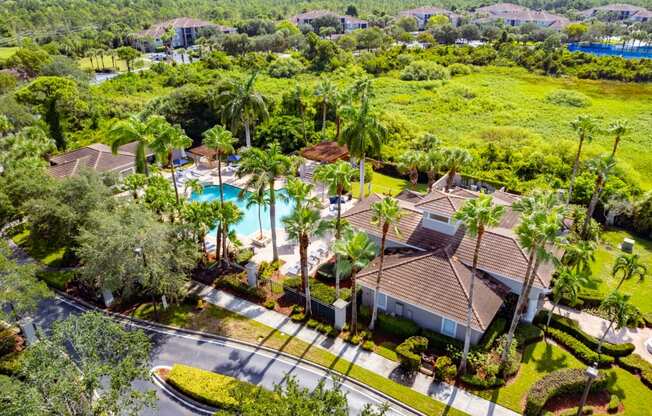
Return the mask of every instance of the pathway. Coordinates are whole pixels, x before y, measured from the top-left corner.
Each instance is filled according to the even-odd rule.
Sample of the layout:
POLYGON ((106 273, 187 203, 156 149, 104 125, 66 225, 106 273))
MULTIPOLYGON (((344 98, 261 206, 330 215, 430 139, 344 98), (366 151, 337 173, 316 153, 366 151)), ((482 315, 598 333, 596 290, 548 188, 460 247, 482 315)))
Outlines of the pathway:
MULTIPOLYGON (((606 340, 612 343, 624 343, 629 342, 635 345, 635 352, 648 361, 652 363, 652 356, 645 346, 645 342, 652 337, 652 329, 648 328, 622 328, 619 330, 611 329, 607 335, 606 340)), ((597 338, 601 338, 609 325, 608 321, 602 318, 561 305, 554 312, 560 315, 578 321, 581 328, 587 333, 597 338)), ((544 306, 548 310, 552 308, 552 304, 547 300, 544 306)))
MULTIPOLYGON (((208 303, 241 315, 278 330, 283 333, 293 336, 305 342, 310 343, 350 362, 388 378, 394 378, 392 373, 397 369, 398 364, 381 356, 345 342, 340 339, 328 338, 319 332, 293 322, 286 316, 212 287, 193 282, 194 288, 208 303)), ((433 383, 430 377, 417 373, 411 388, 418 392, 429 396, 452 407, 474 416, 494 415, 499 416, 516 416, 518 413, 445 383, 433 383)))

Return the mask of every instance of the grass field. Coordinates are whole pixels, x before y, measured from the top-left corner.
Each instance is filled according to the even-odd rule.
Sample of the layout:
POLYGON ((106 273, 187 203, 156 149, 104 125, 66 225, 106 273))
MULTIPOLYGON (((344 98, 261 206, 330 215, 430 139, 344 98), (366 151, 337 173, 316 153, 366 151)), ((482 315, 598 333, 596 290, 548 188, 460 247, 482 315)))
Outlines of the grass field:
POLYGON ((637 277, 624 282, 621 288, 624 292, 631 294, 632 303, 645 313, 652 312, 652 241, 641 238, 623 230, 606 230, 601 234, 602 241, 595 255, 596 259, 592 267, 594 284, 590 287, 599 289, 606 295, 616 288, 619 280, 611 276, 612 265, 617 257, 624 252, 618 247, 624 238, 630 238, 635 240, 634 253, 639 254, 643 263, 647 265, 648 269, 648 275, 645 280, 641 282, 637 277))
MULTIPOLYGON (((394 196, 406 189, 412 189, 409 181, 384 175, 374 171, 371 183, 371 192, 384 195, 389 194, 394 196)), ((354 197, 358 198, 360 193, 359 187, 360 185, 359 181, 355 182, 352 182, 352 193, 354 197)), ((420 192, 424 192, 428 190, 425 184, 417 184, 416 190, 420 192)), ((365 195, 369 196, 369 189, 368 184, 365 188, 365 195)))
POLYGON ((91 59, 88 57, 81 58, 78 60, 79 64, 82 69, 91 69, 96 70, 98 67, 98 61, 99 63, 99 67, 102 68, 113 69, 118 71, 123 72, 127 71, 127 67, 125 62, 115 57, 115 66, 114 68, 112 59, 110 55, 104 55, 104 65, 102 65, 102 57, 94 57, 91 65, 91 59))

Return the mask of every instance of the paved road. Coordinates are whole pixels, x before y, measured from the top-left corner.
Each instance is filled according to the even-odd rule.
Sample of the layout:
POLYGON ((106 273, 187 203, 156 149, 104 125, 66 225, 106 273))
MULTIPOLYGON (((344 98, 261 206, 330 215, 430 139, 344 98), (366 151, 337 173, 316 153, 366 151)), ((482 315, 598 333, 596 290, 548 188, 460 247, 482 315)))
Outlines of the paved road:
MULTIPOLYGON (((233 376, 239 379, 269 388, 283 380, 289 374, 294 375, 302 386, 313 388, 321 380, 326 378, 329 385, 332 381, 326 371, 300 362, 295 359, 234 342, 213 339, 150 327, 145 329, 153 341, 152 366, 170 366, 175 363, 180 363, 233 376)), ((80 311, 80 307, 60 298, 43 303, 35 320, 36 324, 46 329, 56 320, 80 311)), ((366 403, 378 404, 386 402, 375 393, 350 382, 344 382, 342 388, 348 395, 349 406, 352 415, 357 415, 366 403)), ((156 390, 159 400, 157 410, 146 410, 143 415, 158 415, 169 416, 202 414, 194 410, 186 407, 159 389, 156 390)), ((414 414, 394 405, 390 410, 389 415, 409 415, 414 414)), ((151 382, 138 382, 140 388, 156 388, 151 382)))

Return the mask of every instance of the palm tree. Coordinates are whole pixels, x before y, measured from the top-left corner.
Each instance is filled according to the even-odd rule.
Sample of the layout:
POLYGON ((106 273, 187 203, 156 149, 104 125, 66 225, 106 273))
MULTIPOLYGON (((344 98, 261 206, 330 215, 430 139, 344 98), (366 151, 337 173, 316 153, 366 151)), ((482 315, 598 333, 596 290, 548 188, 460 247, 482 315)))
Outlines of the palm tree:
POLYGON ((615 324, 616 330, 626 326, 629 321, 632 320, 640 315, 640 311, 633 305, 629 302, 630 298, 630 295, 621 293, 617 289, 601 302, 600 308, 608 316, 609 324, 599 341, 597 353, 600 354, 602 346, 609 332, 615 324))
POLYGON ((203 255, 206 255, 205 237, 213 222, 213 216, 211 210, 211 205, 195 201, 194 201, 183 206, 182 213, 182 217, 185 223, 190 225, 197 240, 202 250, 203 255))
POLYGON ((392 226, 396 234, 399 234, 398 224, 402 216, 402 212, 397 200, 391 197, 387 197, 382 200, 372 204, 372 209, 371 224, 381 227, 381 234, 380 257, 375 289, 371 321, 369 327, 373 331, 377 315, 377 295, 379 291, 383 272, 385 248, 387 234, 392 226))
POLYGON ((322 133, 325 129, 328 110, 328 107, 330 103, 336 100, 337 94, 337 90, 331 80, 327 78, 323 78, 318 85, 315 91, 315 95, 321 99, 322 111, 322 133))
POLYGON ((500 221, 505 212, 505 208, 501 205, 494 205, 492 197, 482 194, 477 198, 467 200, 461 208, 454 215, 454 220, 462 222, 464 225, 467 233, 471 236, 476 238, 476 243, 474 252, 470 285, 469 290, 467 309, 467 316, 465 332, 464 348, 460 368, 460 374, 464 374, 466 370, 466 363, 470 346, 471 326, 471 322, 473 314, 473 302, 475 281, 483 236, 487 228, 495 226, 500 223, 500 221))
POLYGON ((288 100, 287 102, 291 108, 289 110, 293 112, 296 111, 296 115, 300 117, 302 124, 302 130, 304 142, 308 141, 307 140, 306 117, 306 111, 307 105, 306 101, 308 96, 310 95, 310 91, 306 88, 297 83, 291 91, 286 96, 288 100))
POLYGON ((522 310, 529 297, 530 291, 537 274, 540 265, 547 262, 554 261, 554 257, 549 250, 549 246, 558 244, 558 235, 561 228, 565 212, 564 207, 559 205, 556 196, 550 192, 538 192, 513 204, 513 209, 521 213, 522 219, 516 230, 517 235, 520 246, 528 252, 528 261, 522 287, 508 333, 507 340, 501 358, 501 363, 506 363, 515 332, 522 315, 522 310))
POLYGON ((311 301, 308 264, 308 249, 311 237, 324 235, 328 227, 327 223, 321 220, 320 214, 318 210, 308 206, 297 205, 289 216, 283 218, 282 220, 289 239, 297 241, 299 245, 300 262, 301 266, 302 285, 305 295, 305 310, 307 315, 311 316, 311 301))
POLYGON ((577 300, 581 288, 587 285, 589 281, 587 273, 579 270, 566 267, 561 267, 559 270, 552 289, 553 301, 553 306, 549 312, 545 327, 549 326, 554 310, 558 307, 559 303, 564 296, 568 297, 573 303, 577 300))
POLYGON ((187 136, 182 128, 178 125, 172 126, 161 116, 153 116, 149 118, 157 131, 157 136, 151 145, 156 154, 159 161, 162 165, 169 164, 171 170, 177 206, 180 204, 175 165, 173 160, 173 154, 175 150, 182 150, 192 145, 192 140, 187 136))
POLYGON ((569 268, 579 273, 590 273, 591 264, 595 261, 595 257, 596 243, 593 241, 579 241, 564 245, 564 249, 565 251, 562 259, 562 263, 569 268))
POLYGON ((446 185, 446 192, 449 192, 453 185, 455 177, 462 167, 472 162, 472 156, 467 150, 459 148, 448 148, 444 150, 444 165, 448 171, 446 185))
POLYGON ((269 198, 267 194, 262 190, 255 190, 247 194, 246 201, 246 208, 249 209, 254 206, 257 206, 258 213, 259 231, 259 237, 262 241, 263 237, 262 220, 261 213, 262 215, 262 208, 269 205, 269 198))
POLYGON ((295 177, 287 180, 286 187, 287 192, 290 198, 294 199, 295 206, 302 207, 316 208, 321 209, 321 203, 318 197, 312 195, 315 186, 295 177))
POLYGON ((647 266, 640 260, 640 256, 637 254, 622 254, 615 259, 611 274, 615 279, 619 273, 621 276, 619 282, 615 290, 619 290, 625 280, 628 280, 636 276, 639 276, 639 281, 643 281, 647 273, 647 266))
POLYGON ((444 158, 441 151, 437 148, 429 148, 429 150, 420 153, 421 156, 420 161, 420 169, 426 172, 428 179, 428 193, 432 192, 432 189, 437 178, 439 172, 444 164, 444 158))
POLYGON ((273 262, 278 260, 278 252, 276 232, 276 196, 274 183, 276 179, 289 173, 292 166, 292 162, 291 158, 285 155, 280 147, 277 143, 273 143, 268 146, 267 150, 256 148, 248 148, 242 153, 242 157, 237 174, 240 178, 248 174, 247 187, 251 189, 269 192, 270 222, 273 251, 273 262))
POLYGON ((612 150, 611 157, 614 158, 620 142, 627 133, 631 131, 629 124, 626 120, 618 120, 610 124, 607 131, 615 136, 614 140, 614 144, 612 150))
POLYGON ((132 193, 132 195, 135 201, 139 199, 138 195, 138 191, 144 187, 146 183, 146 179, 145 175, 139 173, 135 173, 126 177, 123 181, 123 185, 124 189, 132 193))
POLYGON ((357 231, 347 231, 340 240, 335 240, 333 247, 333 251, 343 258, 338 267, 345 270, 350 270, 351 276, 352 293, 351 334, 357 333, 357 307, 356 274, 363 268, 375 257, 377 250, 376 244, 368 237, 366 233, 357 231))
POLYGON ((136 115, 132 115, 127 119, 118 121, 113 124, 108 133, 111 143, 111 149, 113 154, 117 154, 120 147, 132 142, 137 142, 136 157, 136 172, 145 174, 146 176, 149 175, 145 151, 148 145, 154 141, 156 131, 154 123, 148 119, 145 123, 136 115))
POLYGON ((590 116, 581 115, 578 118, 571 122, 571 127, 575 130, 578 135, 579 142, 577 151, 570 180, 569 192, 567 198, 567 204, 570 202, 572 195, 575 180, 580 160, 582 150, 585 140, 590 142, 593 138, 593 134, 597 131, 597 127, 594 119, 590 116))
POLYGON ((266 120, 269 116, 267 101, 266 97, 255 90, 256 71, 250 77, 246 83, 242 83, 233 81, 227 83, 226 88, 221 91, 216 98, 216 105, 221 111, 223 118, 231 123, 231 130, 235 133, 243 126, 245 133, 246 146, 251 148, 251 128, 254 123, 266 120))
POLYGON ((227 156, 235 152, 234 146, 235 142, 232 133, 220 125, 216 125, 210 129, 206 131, 202 134, 203 138, 202 143, 203 144, 215 152, 214 160, 217 160, 218 166, 218 178, 220 194, 220 201, 224 203, 223 185, 221 171, 221 161, 223 156, 227 156))
POLYGON ((615 166, 615 160, 610 155, 605 157, 601 157, 591 160, 589 164, 589 169, 596 174, 596 178, 595 187, 588 207, 586 216, 584 221, 582 234, 586 240, 587 239, 591 220, 598 201, 603 191, 607 178, 609 174, 615 166))
POLYGON ((203 194, 204 190, 204 186, 203 185, 199 179, 190 179, 185 181, 184 188, 184 194, 187 194, 188 189, 189 190, 193 193, 198 195, 203 194))
POLYGON ((243 218, 243 213, 234 202, 228 201, 222 203, 219 201, 213 201, 215 213, 220 223, 223 236, 222 239, 223 251, 222 255, 227 266, 230 266, 228 247, 228 241, 231 237, 229 226, 239 223, 243 218))
POLYGON ((408 150, 402 154, 401 154, 397 161, 397 167, 400 172, 409 174, 409 178, 412 186, 412 189, 416 189, 418 181, 419 173, 419 169, 423 164, 424 154, 418 151, 412 150, 408 150))
POLYGON ((335 140, 340 142, 341 134, 342 111, 351 105, 353 99, 352 97, 352 93, 350 89, 346 89, 339 92, 336 96, 334 101, 335 109, 335 115, 336 133, 335 140))
POLYGON ((364 199, 364 189, 365 177, 364 166, 366 155, 370 152, 376 154, 380 152, 380 149, 386 138, 387 134, 387 129, 381 124, 376 116, 372 111, 368 101, 364 100, 359 108, 349 106, 343 109, 343 113, 348 121, 343 130, 340 144, 347 144, 350 155, 358 159, 359 163, 360 181, 360 199, 364 199))

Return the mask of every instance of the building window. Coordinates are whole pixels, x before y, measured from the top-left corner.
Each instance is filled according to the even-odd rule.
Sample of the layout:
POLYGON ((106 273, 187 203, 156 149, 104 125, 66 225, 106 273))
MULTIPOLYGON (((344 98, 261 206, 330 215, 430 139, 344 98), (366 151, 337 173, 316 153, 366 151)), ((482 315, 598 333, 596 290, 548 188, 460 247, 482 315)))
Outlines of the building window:
POLYGON ((442 319, 441 333, 443 334, 451 337, 455 337, 457 324, 456 322, 445 318, 442 319))
POLYGON ((387 297, 385 294, 378 292, 376 294, 376 302, 379 309, 385 310, 387 305, 387 297))
POLYGON ((428 217, 432 220, 447 223, 449 222, 449 218, 445 216, 433 213, 428 213, 428 217))

